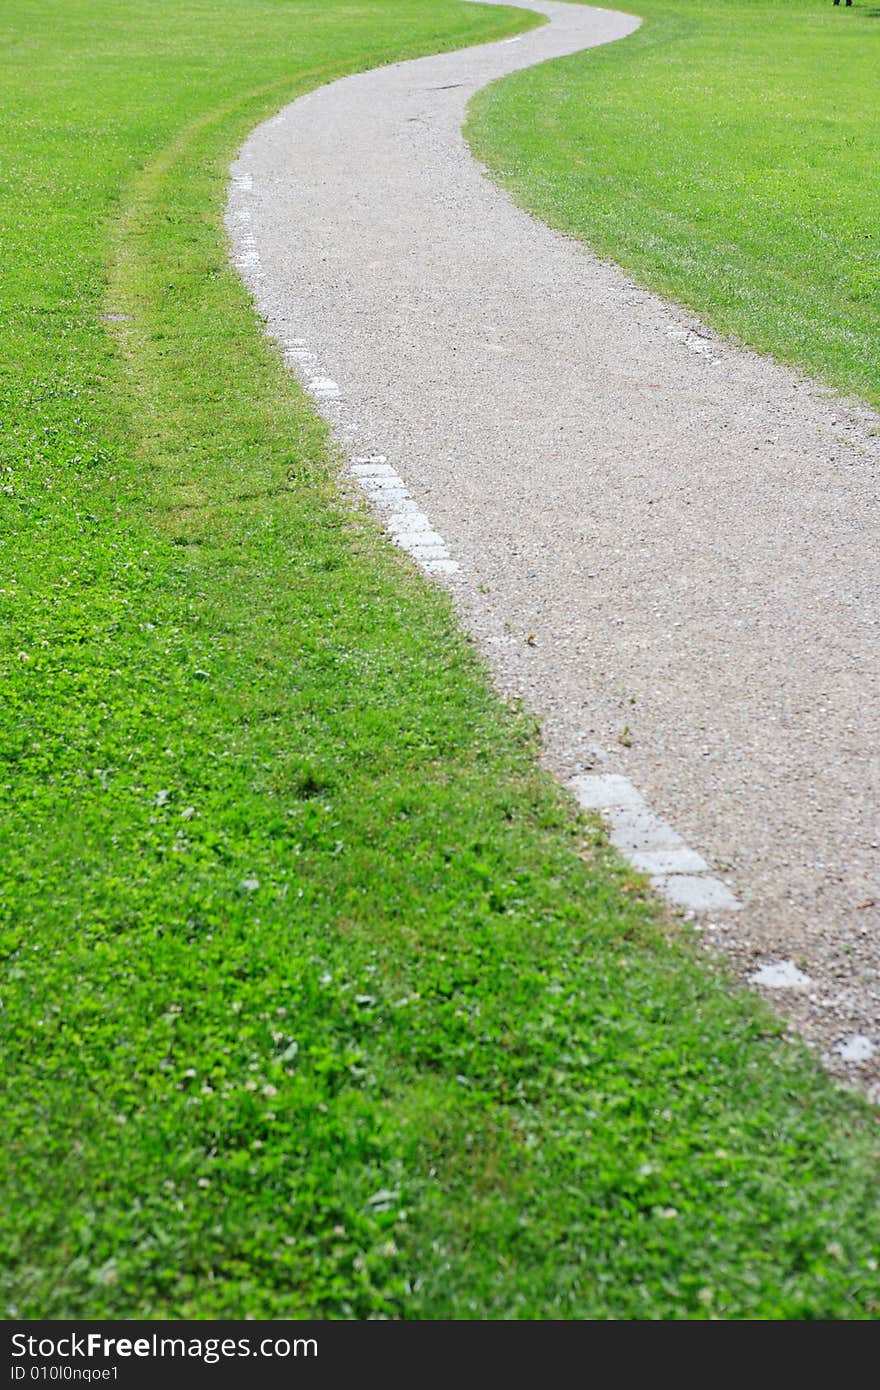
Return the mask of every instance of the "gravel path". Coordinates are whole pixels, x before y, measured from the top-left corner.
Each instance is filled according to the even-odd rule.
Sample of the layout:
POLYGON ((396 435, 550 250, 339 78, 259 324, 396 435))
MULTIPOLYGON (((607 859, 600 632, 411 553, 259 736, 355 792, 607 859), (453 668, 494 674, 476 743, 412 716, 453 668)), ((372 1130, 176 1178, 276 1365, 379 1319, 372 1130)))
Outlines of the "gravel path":
POLYGON ((697 917, 702 930, 820 1051, 828 1066, 880 1099, 880 939, 877 910, 877 750, 876 538, 871 536, 872 466, 880 456, 879 417, 763 358, 728 345, 579 246, 527 216, 488 180, 460 135, 467 101, 485 83, 521 67, 625 36, 639 21, 612 11, 519 0, 552 22, 518 39, 373 71, 332 84, 301 99, 252 133, 235 166, 227 220, 236 260, 272 333, 328 418, 396 538, 449 588, 504 691, 523 697, 543 721, 547 762, 588 804, 607 805, 618 843, 653 872, 658 889, 686 904, 699 885, 719 907, 697 917))

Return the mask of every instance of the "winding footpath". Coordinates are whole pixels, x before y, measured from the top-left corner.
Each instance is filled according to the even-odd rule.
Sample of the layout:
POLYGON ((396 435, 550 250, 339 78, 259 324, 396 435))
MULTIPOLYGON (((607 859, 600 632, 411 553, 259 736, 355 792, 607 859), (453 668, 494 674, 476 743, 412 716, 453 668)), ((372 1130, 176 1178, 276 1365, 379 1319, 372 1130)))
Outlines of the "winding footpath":
POLYGON ((516 39, 354 75, 303 97, 252 133, 234 167, 227 219, 235 260, 274 336, 345 448, 351 475, 373 500, 392 538, 449 589, 504 692, 524 699, 543 722, 546 762, 586 805, 604 813, 618 847, 728 955, 741 977, 766 993, 836 1071, 880 1099, 880 934, 878 928, 876 545, 871 477, 880 453, 878 417, 766 359, 734 347, 514 206, 473 160, 460 133, 468 100, 484 84, 522 67, 627 36, 640 21, 623 13, 539 0, 512 0, 551 22, 516 39))

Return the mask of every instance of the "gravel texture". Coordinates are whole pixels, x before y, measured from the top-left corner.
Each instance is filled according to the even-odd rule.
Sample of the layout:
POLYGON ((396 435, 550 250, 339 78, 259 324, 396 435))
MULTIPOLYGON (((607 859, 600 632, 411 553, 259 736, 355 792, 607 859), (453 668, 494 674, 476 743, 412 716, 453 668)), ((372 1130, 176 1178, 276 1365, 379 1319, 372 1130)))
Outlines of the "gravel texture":
POLYGON ((461 568, 442 576, 505 694, 522 697, 542 720, 546 763, 563 778, 621 774, 741 900, 742 910, 702 913, 702 933, 815 1045, 829 1068, 880 1100, 880 939, 878 935, 876 541, 872 477, 880 452, 879 416, 756 354, 736 348, 515 207, 474 162, 460 134, 467 101, 485 83, 533 63, 626 36, 639 22, 618 12, 521 0, 552 23, 518 39, 372 71, 332 84, 298 101, 251 134, 235 166, 227 220, 235 257, 272 334, 284 344, 350 457, 386 459, 461 568))

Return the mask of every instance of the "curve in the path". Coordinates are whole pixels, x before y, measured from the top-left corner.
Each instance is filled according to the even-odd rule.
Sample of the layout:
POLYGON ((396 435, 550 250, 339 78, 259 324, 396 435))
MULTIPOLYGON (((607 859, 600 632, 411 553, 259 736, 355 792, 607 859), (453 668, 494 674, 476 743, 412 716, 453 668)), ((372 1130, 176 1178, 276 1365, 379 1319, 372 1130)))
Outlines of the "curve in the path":
POLYGON ((587 805, 606 812, 615 842, 672 900, 701 912, 702 930, 726 949, 744 976, 770 991, 837 1069, 869 1086, 880 1077, 880 934, 876 930, 876 737, 875 548, 870 542, 871 467, 880 450, 866 414, 766 359, 735 349, 513 205, 472 160, 460 133, 468 98, 488 82, 523 67, 628 35, 640 21, 620 13, 540 0, 516 0, 551 21, 521 38, 359 74, 303 97, 253 133, 235 165, 227 219, 236 259, 268 324, 348 451, 353 473, 379 506, 394 538, 449 586, 505 690, 523 697, 543 720, 547 761, 587 805))

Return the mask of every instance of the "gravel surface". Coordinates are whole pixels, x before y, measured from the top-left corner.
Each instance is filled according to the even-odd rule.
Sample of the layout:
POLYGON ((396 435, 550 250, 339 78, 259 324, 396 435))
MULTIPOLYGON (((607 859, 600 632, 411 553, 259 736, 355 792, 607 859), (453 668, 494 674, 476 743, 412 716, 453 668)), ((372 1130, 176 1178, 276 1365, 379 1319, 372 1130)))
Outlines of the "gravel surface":
POLYGON ((442 575, 504 692, 522 697, 542 719, 547 764, 562 777, 622 774, 741 900, 742 910, 701 914, 702 933, 814 1044, 829 1068, 880 1100, 880 938, 878 934, 876 535, 872 535, 872 468, 880 454, 880 417, 753 353, 735 348, 513 205, 472 159, 460 133, 467 101, 486 82, 533 63, 626 36, 639 21, 614 11, 521 0, 552 23, 518 39, 373 71, 335 83, 299 100, 253 133, 234 167, 228 217, 234 255, 263 315, 351 457, 382 455, 405 488, 461 569, 442 575))

